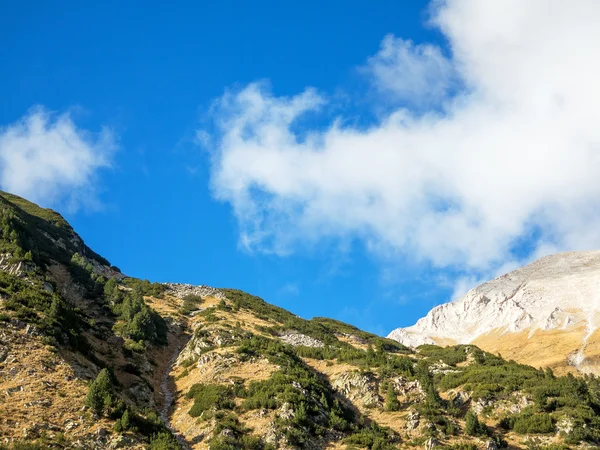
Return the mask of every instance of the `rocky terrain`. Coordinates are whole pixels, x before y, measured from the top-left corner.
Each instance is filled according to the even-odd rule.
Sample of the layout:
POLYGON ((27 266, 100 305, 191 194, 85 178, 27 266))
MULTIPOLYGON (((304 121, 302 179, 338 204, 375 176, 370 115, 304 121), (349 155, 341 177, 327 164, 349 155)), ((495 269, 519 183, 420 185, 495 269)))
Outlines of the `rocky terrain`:
MULTIPOLYGON (((242 291, 172 283, 160 284, 128 277, 86 246, 61 216, 7 193, 0 193, 0 450, 77 449, 207 449, 218 450, 243 449, 448 449, 463 450, 512 448, 556 450, 598 448, 600 435, 600 381, 595 377, 556 376, 553 370, 536 368, 505 359, 470 344, 445 347, 427 344, 412 348, 324 317, 306 320, 242 291)), ((522 299, 547 295, 546 287, 553 279, 551 270, 529 270, 529 274, 502 281, 507 325, 499 333, 529 333, 533 325, 542 332, 562 332, 576 322, 585 327, 590 323, 580 310, 531 311, 526 319, 511 302, 530 305, 522 299)), ((593 283, 587 281, 595 261, 591 253, 570 264, 571 282, 581 286, 581 295, 593 292, 593 283)), ((441 319, 461 321, 445 310, 431 320, 438 332, 420 340, 414 332, 408 345, 436 342, 445 330, 441 319)), ((471 306, 475 312, 500 299, 486 287, 471 306)), ((472 326, 474 341, 479 328, 472 326)), ((582 360, 590 359, 587 349, 582 360)))
POLYGON ((600 373, 600 335, 597 328, 600 323, 600 251, 561 253, 545 257, 531 264, 476 287, 459 300, 436 307, 413 326, 392 331, 388 337, 411 347, 417 347, 423 344, 475 344, 486 350, 530 364, 552 368, 563 372, 571 370, 586 373, 600 373))

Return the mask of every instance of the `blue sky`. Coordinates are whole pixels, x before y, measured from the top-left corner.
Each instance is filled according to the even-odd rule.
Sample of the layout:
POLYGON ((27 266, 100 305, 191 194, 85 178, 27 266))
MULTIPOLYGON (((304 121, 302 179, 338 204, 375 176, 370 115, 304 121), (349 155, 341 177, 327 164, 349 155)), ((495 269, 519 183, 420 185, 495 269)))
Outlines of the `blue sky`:
POLYGON ((593 2, 582 2, 582 11, 546 10, 541 3, 524 9, 512 2, 500 10, 468 0, 435 3, 413 2, 181 2, 174 6, 159 2, 50 3, 5 1, 0 7, 0 186, 63 212, 88 244, 128 274, 147 279, 240 288, 306 317, 329 316, 381 334, 413 323, 435 305, 448 300, 476 283, 551 251, 597 247, 600 240, 588 225, 599 219, 593 207, 598 192, 595 124, 582 119, 573 124, 564 117, 584 117, 597 101, 598 88, 592 87, 598 71, 591 58, 598 37, 593 24, 598 12, 593 2), (572 55, 568 67, 556 74, 556 58, 536 58, 549 48, 559 55, 572 55), (566 38, 560 43, 551 40, 558 28, 566 38), (568 50, 585 40, 579 57, 568 50), (576 30, 589 30, 590 35, 578 36, 576 30))

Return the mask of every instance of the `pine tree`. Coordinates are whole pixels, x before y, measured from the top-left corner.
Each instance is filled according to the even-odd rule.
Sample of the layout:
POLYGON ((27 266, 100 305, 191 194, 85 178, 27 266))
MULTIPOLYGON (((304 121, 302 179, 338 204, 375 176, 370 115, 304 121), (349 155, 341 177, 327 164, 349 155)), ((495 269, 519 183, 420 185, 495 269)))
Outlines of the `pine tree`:
POLYGON ((90 384, 86 398, 85 404, 92 409, 95 413, 100 415, 106 407, 109 407, 112 402, 113 387, 112 376, 106 368, 101 370, 95 380, 90 384))
POLYGON ((324 392, 322 392, 320 400, 320 402, 326 410, 327 409, 329 408, 329 404, 326 396, 324 392))
POLYGON ((487 428, 484 424, 480 422, 477 415, 473 411, 468 411, 465 417, 465 433, 472 436, 487 435, 487 428))
POLYGON ((398 399, 394 388, 391 384, 388 388, 386 396, 385 406, 385 410, 388 411, 398 411, 400 408, 400 403, 398 399))
POLYGON ((300 402, 300 403, 298 407, 295 411, 294 418, 294 422, 298 423, 299 424, 304 424, 308 420, 308 416, 306 408, 305 402, 300 402))
POLYGON ((122 416, 115 424, 115 430, 119 432, 125 431, 129 429, 130 427, 130 418, 128 410, 125 410, 122 416))

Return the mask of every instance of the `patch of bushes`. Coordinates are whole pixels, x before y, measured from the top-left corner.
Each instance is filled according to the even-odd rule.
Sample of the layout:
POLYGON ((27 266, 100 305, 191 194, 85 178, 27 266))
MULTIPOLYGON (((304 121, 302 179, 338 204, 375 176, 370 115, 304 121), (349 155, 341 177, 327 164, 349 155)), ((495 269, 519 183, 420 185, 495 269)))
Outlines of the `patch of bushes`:
POLYGON ((216 308, 214 307, 209 307, 211 308, 207 308, 198 314, 204 318, 205 322, 210 323, 214 323, 220 320, 221 320, 216 314, 215 316, 216 308))
POLYGON ((133 431, 140 433, 149 439, 150 448, 156 450, 179 450, 180 446, 155 411, 151 410, 146 410, 141 413, 133 408, 126 406, 117 394, 115 378, 109 370, 105 368, 100 371, 97 376, 89 385, 85 403, 93 412, 99 415, 115 419, 114 429, 118 432, 133 431))
POLYGON ((354 326, 334 319, 319 317, 315 317, 310 321, 326 327, 331 332, 338 334, 350 335, 355 336, 368 344, 372 345, 377 349, 390 353, 402 353, 409 354, 413 351, 396 341, 378 336, 364 331, 354 326))
POLYGON ((113 303, 112 310, 122 322, 117 324, 114 328, 115 332, 138 343, 149 342, 154 344, 163 345, 167 345, 167 325, 163 318, 153 309, 146 305, 141 294, 132 291, 123 296, 118 289, 114 290, 113 286, 109 287, 108 296, 113 303))
POLYGON ((134 293, 143 296, 149 296, 157 298, 162 298, 164 293, 167 288, 164 284, 158 283, 153 283, 146 279, 142 280, 135 278, 126 277, 122 281, 124 285, 132 289, 134 293))
POLYGON ((364 421, 355 422, 354 412, 336 398, 332 389, 327 380, 316 373, 299 358, 293 347, 275 340, 259 336, 253 336, 252 338, 243 340, 238 348, 238 352, 244 359, 259 356, 266 357, 273 364, 280 366, 280 370, 272 374, 269 379, 250 383, 248 388, 236 391, 236 395, 243 398, 241 410, 250 410, 263 408, 270 409, 280 408, 285 404, 294 411, 293 418, 286 421, 280 420, 277 425, 293 445, 301 446, 309 436, 319 436, 331 429, 348 433, 352 436, 357 435, 350 444, 366 444, 368 448, 381 449, 392 448, 383 444, 397 437, 389 430, 379 427, 375 423, 365 424, 364 421))
POLYGON ((549 444, 547 445, 534 438, 535 439, 528 439, 525 443, 527 450, 569 450, 569 446, 562 444, 549 444))
POLYGON ((177 440, 171 433, 164 432, 160 432, 155 434, 150 437, 149 446, 149 450, 180 450, 181 446, 177 440))
POLYGON ((371 422, 370 426, 365 427, 355 432, 344 439, 345 444, 355 445, 372 450, 390 450, 397 449, 396 442, 398 442, 398 438, 392 430, 388 428, 379 426, 376 422, 371 422))
POLYGON ((195 364, 197 362, 197 358, 196 356, 192 356, 182 361, 181 364, 183 367, 187 369, 188 368, 195 364))
POLYGON ((85 258, 76 252, 72 256, 69 266, 69 270, 73 280, 86 289, 87 296, 94 298, 98 298, 103 294, 105 280, 102 276, 94 272, 94 266, 85 258))
POLYGON ((509 416, 501 420, 500 425, 503 429, 512 430, 520 434, 540 434, 551 433, 555 431, 554 421, 550 415, 546 413, 534 413, 530 411, 524 411, 519 414, 509 416))
POLYGON ((496 399, 522 389, 526 386, 533 386, 544 378, 544 373, 532 367, 519 364, 511 361, 509 362, 486 353, 482 361, 462 368, 459 372, 440 375, 438 382, 440 388, 445 390, 452 389, 462 385, 469 385, 473 391, 478 391, 478 394, 487 399, 496 399), (501 391, 497 388, 501 386, 501 391))
POLYGON ((192 294, 189 294, 183 297, 183 303, 180 309, 180 312, 185 315, 187 315, 193 312, 198 310, 203 301, 201 296, 192 294))
POLYGON ((282 308, 269 304, 260 298, 246 293, 242 291, 231 289, 224 289, 223 291, 231 302, 234 310, 242 308, 249 310, 257 317, 266 321, 276 322, 278 325, 269 328, 268 332, 275 336, 290 330, 315 338, 329 345, 341 346, 348 345, 339 341, 333 332, 323 325, 316 321, 309 321, 301 318, 282 308))
POLYGON ((441 361, 451 366, 456 366, 456 364, 466 361, 470 347, 470 346, 461 345, 445 347, 425 344, 418 347, 418 352, 419 354, 428 358, 434 362, 441 361))
POLYGON ((44 289, 41 281, 26 281, 5 272, 0 272, 0 294, 8 298, 4 301, 5 308, 14 312, 14 317, 37 326, 43 333, 54 337, 60 343, 67 344, 87 355, 90 346, 81 332, 85 325, 81 312, 67 303, 56 293, 50 293, 44 289))
POLYGON ((570 374, 560 377, 555 376, 550 369, 542 370, 503 359, 474 347, 470 346, 475 363, 457 369, 458 373, 437 374, 435 380, 438 387, 445 390, 456 388, 462 385, 464 390, 472 392, 473 399, 491 401, 503 398, 509 398, 512 393, 524 394, 533 399, 535 405, 516 415, 507 417, 499 424, 504 428, 523 434, 536 433, 552 433, 555 429, 553 416, 560 417, 565 416, 571 418, 575 429, 564 438, 569 443, 574 444, 585 441, 596 444, 600 443, 600 420, 598 416, 600 409, 600 378, 588 376, 579 378, 570 374))
POLYGON ((194 384, 190 389, 186 395, 187 398, 195 400, 189 412, 192 417, 198 417, 204 412, 213 408, 220 409, 230 409, 234 408, 235 404, 232 399, 234 394, 233 389, 229 386, 214 384, 194 384))

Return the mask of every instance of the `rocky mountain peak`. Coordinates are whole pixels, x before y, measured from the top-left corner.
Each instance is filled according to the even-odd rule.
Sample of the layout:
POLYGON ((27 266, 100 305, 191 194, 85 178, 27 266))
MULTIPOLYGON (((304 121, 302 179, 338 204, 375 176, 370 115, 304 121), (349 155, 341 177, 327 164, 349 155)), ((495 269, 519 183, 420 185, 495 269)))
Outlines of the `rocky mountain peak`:
POLYGON ((600 318, 600 251, 559 253, 542 258, 528 265, 499 277, 470 290, 466 295, 455 301, 437 306, 414 325, 406 328, 398 328, 390 333, 388 337, 411 347, 433 343, 456 344, 474 343, 490 334, 502 336, 509 340, 508 334, 526 333, 527 339, 540 332, 585 330, 579 344, 584 347, 597 329, 600 318))

